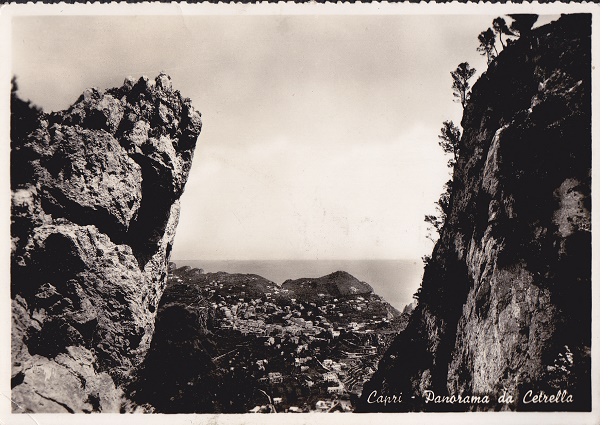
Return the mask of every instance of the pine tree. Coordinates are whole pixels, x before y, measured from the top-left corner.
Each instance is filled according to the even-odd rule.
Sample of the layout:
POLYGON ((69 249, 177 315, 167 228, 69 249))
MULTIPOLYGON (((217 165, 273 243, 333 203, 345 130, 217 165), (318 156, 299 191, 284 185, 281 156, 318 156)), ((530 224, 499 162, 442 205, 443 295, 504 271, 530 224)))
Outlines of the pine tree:
POLYGON ((504 49, 505 45, 502 39, 502 34, 509 35, 514 35, 514 34, 509 28, 507 25, 505 20, 501 17, 498 17, 493 20, 493 28, 495 32, 499 35, 499 39, 501 44, 504 49))
POLYGON ((470 68, 469 63, 463 62, 453 71, 451 73, 453 80, 452 88, 454 93, 453 92, 453 97, 458 98, 454 101, 459 101, 464 110, 469 99, 470 91, 469 79, 475 74, 476 70, 475 68, 470 68))
POLYGON ((455 164, 458 158, 459 152, 459 144, 461 137, 461 132, 459 128, 451 121, 444 121, 443 124, 440 135, 438 135, 439 140, 440 138, 439 145, 441 146, 445 153, 452 153, 453 157, 448 162, 448 166, 452 168, 455 164))
POLYGON ((493 61, 496 56, 497 52, 495 45, 496 38, 494 32, 490 27, 487 30, 480 33, 478 37, 480 44, 476 50, 482 55, 487 55, 487 66, 493 61))

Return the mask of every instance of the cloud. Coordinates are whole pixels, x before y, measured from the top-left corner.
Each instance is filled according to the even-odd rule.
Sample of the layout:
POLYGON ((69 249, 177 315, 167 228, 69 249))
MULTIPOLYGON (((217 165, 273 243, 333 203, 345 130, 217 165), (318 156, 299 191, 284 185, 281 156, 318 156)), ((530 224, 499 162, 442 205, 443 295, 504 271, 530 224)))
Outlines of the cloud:
POLYGON ((431 212, 447 177, 446 160, 437 144, 437 133, 444 119, 460 120, 460 106, 452 102, 450 71, 465 59, 478 68, 484 68, 484 59, 475 51, 477 34, 491 23, 493 16, 370 16, 301 16, 166 16, 18 17, 14 19, 14 68, 23 95, 49 110, 68 107, 87 86, 104 88, 120 85, 126 75, 154 75, 163 69, 171 75, 175 86, 203 113, 203 129, 182 203, 181 219, 174 247, 175 258, 237 259, 304 258, 417 258, 431 251, 422 217, 431 212))
POLYGON ((294 145, 285 140, 278 139, 241 150, 228 147, 201 147, 206 160, 191 177, 187 187, 174 254, 176 258, 214 258, 265 259, 267 255, 274 259, 289 258, 321 258, 344 259, 371 258, 417 258, 420 252, 431 248, 425 238, 424 215, 433 211, 433 204, 448 177, 444 157, 440 149, 429 149, 428 144, 435 145, 435 130, 418 127, 392 141, 362 143, 346 150, 342 144, 312 145, 294 145), (225 241, 220 244, 209 243, 216 240, 225 241))

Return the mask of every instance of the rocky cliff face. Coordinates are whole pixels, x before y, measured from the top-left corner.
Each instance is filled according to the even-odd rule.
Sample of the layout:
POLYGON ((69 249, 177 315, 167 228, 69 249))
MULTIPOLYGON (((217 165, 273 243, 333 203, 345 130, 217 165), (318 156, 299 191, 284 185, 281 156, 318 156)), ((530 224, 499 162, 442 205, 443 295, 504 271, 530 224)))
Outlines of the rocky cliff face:
POLYGON ((189 100, 173 89, 170 78, 163 73, 154 80, 143 77, 139 80, 127 79, 122 87, 103 91, 89 89, 68 109, 59 113, 44 114, 31 109, 13 93, 12 102, 11 155, 12 223, 11 269, 12 317, 12 400, 16 412, 67 412, 118 411, 128 409, 123 400, 121 386, 129 381, 132 371, 143 359, 151 341, 157 306, 166 282, 167 266, 179 213, 179 202, 190 168, 195 146, 201 127, 200 114, 194 110, 189 100))
POLYGON ((462 121, 463 133, 448 218, 424 275, 418 304, 405 331, 398 336, 379 365, 379 370, 364 390, 359 411, 452 410, 521 410, 590 410, 591 280, 591 21, 589 15, 570 15, 520 38, 502 52, 475 84, 462 121), (425 403, 424 390, 431 390, 436 395, 489 395, 489 404, 425 403), (564 389, 574 398, 569 403, 522 403, 528 391, 555 395, 564 389), (379 395, 401 394, 402 403, 369 403, 366 399, 373 390, 379 395), (504 390, 515 399, 510 403, 496 402, 504 390))

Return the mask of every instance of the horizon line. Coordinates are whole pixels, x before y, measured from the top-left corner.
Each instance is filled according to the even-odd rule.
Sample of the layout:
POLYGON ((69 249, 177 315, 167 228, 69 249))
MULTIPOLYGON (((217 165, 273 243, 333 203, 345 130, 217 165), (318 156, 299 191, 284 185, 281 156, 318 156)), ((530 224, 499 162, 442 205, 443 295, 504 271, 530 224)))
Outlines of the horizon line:
POLYGON ((302 259, 296 258, 283 259, 279 258, 263 259, 181 259, 183 258, 177 259, 170 258, 169 261, 415 261, 422 262, 421 258, 367 258, 347 259, 317 258, 306 258, 302 259))

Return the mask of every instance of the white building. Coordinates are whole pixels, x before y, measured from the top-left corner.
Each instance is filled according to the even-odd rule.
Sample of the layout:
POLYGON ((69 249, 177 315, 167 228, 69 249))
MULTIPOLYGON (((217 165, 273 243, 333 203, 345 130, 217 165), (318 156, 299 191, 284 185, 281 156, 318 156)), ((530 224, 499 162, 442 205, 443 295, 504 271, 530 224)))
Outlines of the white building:
POLYGON ((316 410, 326 411, 330 407, 327 401, 325 400, 318 400, 315 405, 316 410))
POLYGON ((279 383, 283 381, 283 377, 281 373, 279 372, 270 372, 268 375, 269 382, 274 383, 279 383))
POLYGON ((339 380, 337 374, 334 372, 328 372, 323 374, 323 380, 326 382, 339 382, 339 380))
POLYGON ((331 394, 342 394, 344 393, 344 389, 341 385, 337 386, 328 387, 328 393, 331 394))

